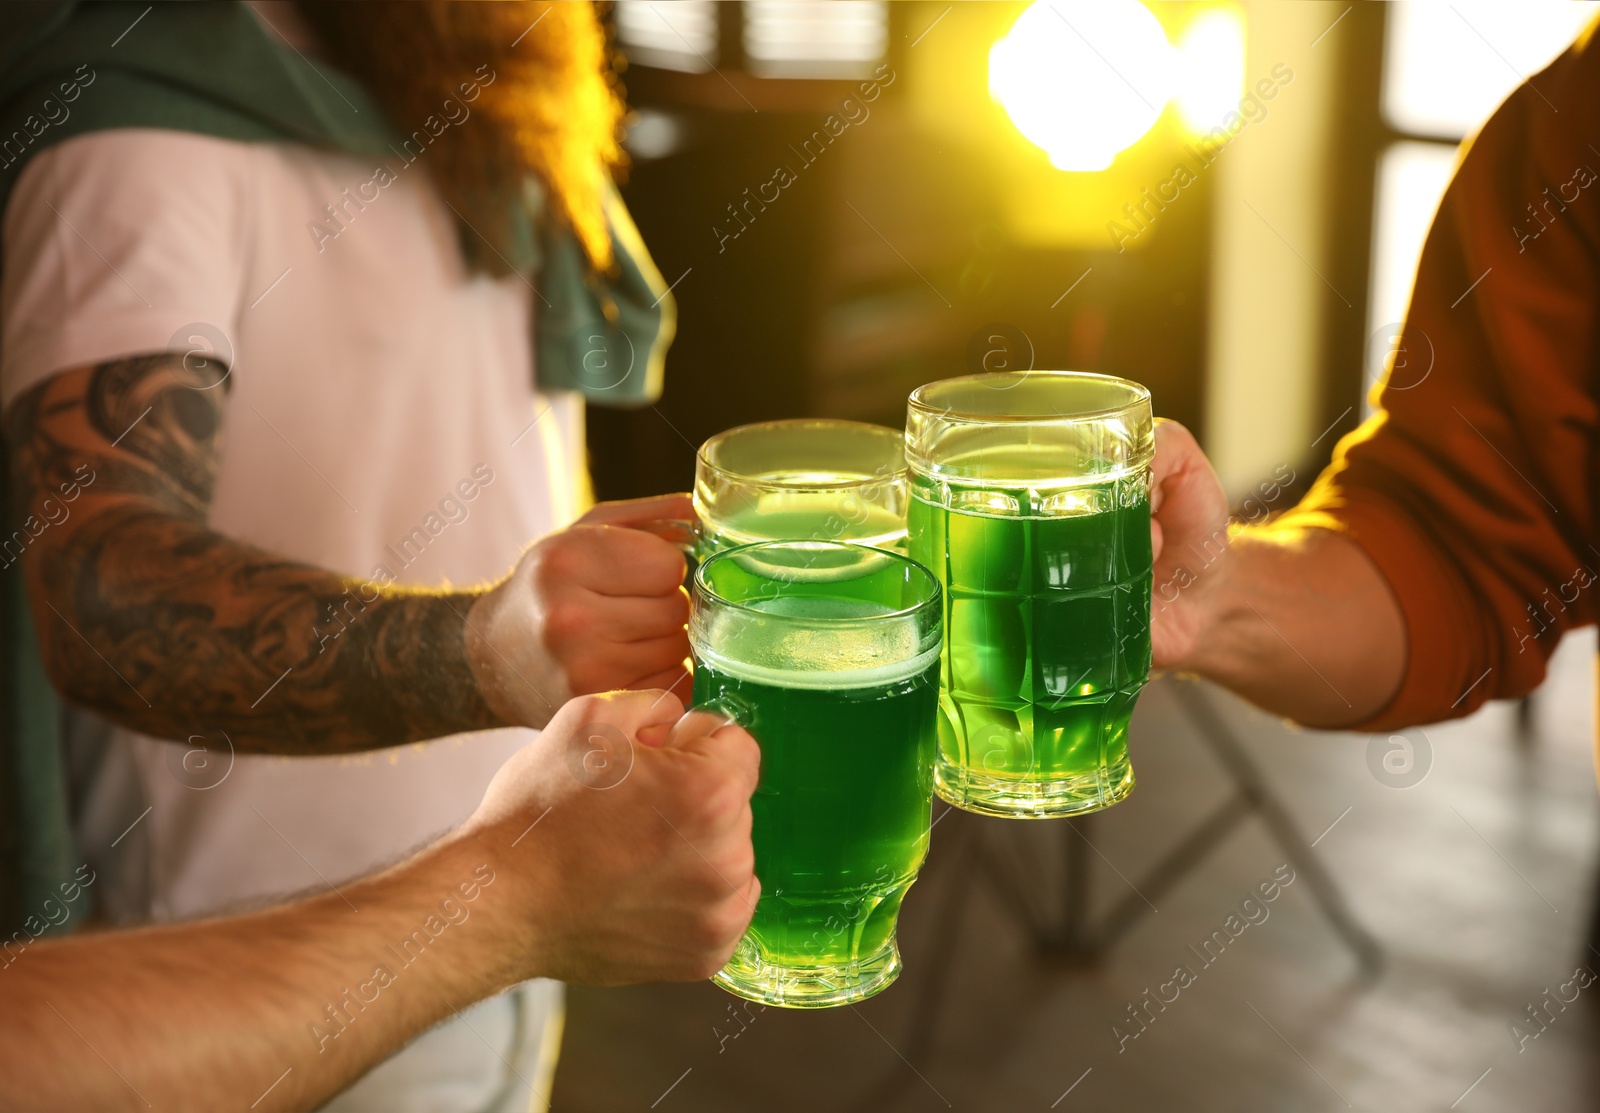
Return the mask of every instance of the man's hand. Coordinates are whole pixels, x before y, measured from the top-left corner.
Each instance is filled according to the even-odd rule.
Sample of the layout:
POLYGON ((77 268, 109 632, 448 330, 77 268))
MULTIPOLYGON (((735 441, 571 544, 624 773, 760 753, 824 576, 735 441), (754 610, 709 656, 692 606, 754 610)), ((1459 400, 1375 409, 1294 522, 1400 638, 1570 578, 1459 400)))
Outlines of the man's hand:
POLYGON ((1209 610, 1228 571, 1228 502, 1215 471, 1186 427, 1162 418, 1156 424, 1151 498, 1153 547, 1155 563, 1152 609, 1152 656, 1156 668, 1182 668, 1189 663, 1210 616, 1209 610))
POLYGON ((724 965, 752 916, 761 888, 753 873, 750 798, 758 782, 759 750, 746 731, 706 712, 688 712, 672 693, 649 690, 577 697, 562 708, 539 737, 504 765, 461 834, 488 858, 518 905, 504 947, 513 978, 539 975, 592 984, 703 979, 724 965))
POLYGON ((467 617, 467 651, 478 686, 490 707, 506 722, 541 727, 562 703, 574 696, 620 689, 660 688, 686 694, 688 596, 682 587, 686 562, 680 549, 661 535, 671 532, 671 522, 692 519, 694 510, 687 494, 599 504, 569 528, 530 546, 510 576, 476 601, 467 617))
POLYGON ((1229 505, 1215 472, 1190 433, 1175 422, 1159 421, 1152 484, 1152 536, 1155 558, 1151 648, 1155 667, 1193 671, 1230 688, 1258 705, 1312 726, 1341 727, 1369 719, 1391 701, 1405 670, 1405 631, 1398 604, 1374 563, 1357 543, 1334 531, 1272 523, 1229 531, 1229 505))
POLYGON ((758 779, 758 749, 746 732, 705 713, 689 713, 670 693, 648 692, 579 697, 496 775, 479 809, 464 826, 395 868, 289 904, 230 917, 6 945, 0 1034, 0 1108, 17 1109, 303 1110, 317 1107, 414 1036, 483 997, 536 975, 590 983, 704 979, 725 963, 747 924, 761 890, 752 873, 750 796, 758 779))

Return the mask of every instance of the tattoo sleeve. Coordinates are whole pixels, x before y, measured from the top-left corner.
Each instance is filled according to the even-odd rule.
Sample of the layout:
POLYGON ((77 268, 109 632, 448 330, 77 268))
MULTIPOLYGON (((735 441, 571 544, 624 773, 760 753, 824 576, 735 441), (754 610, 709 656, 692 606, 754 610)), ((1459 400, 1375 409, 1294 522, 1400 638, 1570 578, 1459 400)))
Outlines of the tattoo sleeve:
POLYGON ((239 751, 308 754, 365 750, 500 725, 480 694, 467 658, 462 631, 475 593, 441 593, 374 585, 283 558, 217 533, 206 525, 219 456, 227 376, 216 364, 190 367, 178 352, 117 360, 56 375, 15 400, 5 417, 17 519, 0 542, 0 565, 21 561, 48 672, 65 697, 139 731, 164 738, 226 737, 239 751))

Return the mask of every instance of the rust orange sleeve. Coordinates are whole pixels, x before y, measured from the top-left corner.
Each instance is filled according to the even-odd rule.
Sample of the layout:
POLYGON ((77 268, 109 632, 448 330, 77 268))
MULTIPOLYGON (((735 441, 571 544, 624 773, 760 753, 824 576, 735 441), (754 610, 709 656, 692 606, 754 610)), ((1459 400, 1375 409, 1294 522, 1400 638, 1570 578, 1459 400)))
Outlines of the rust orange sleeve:
POLYGON ((1576 45, 1515 92, 1468 145, 1428 236, 1401 339, 1403 358, 1375 394, 1376 416, 1345 438, 1313 490, 1285 521, 1340 531, 1361 546, 1379 568, 1399 602, 1408 636, 1407 672, 1395 699, 1363 728, 1386 729, 1466 715, 1488 699, 1518 696, 1538 685, 1561 633, 1596 620, 1600 583, 1594 502, 1600 470, 1597 416, 1600 368, 1600 51, 1590 46, 1593 27, 1576 45))

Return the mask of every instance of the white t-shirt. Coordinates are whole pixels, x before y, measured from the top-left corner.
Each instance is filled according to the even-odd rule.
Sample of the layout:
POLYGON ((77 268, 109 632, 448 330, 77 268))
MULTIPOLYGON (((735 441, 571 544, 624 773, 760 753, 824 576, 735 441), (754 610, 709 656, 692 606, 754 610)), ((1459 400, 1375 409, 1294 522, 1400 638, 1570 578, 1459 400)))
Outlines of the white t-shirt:
MULTIPOLYGON (((572 520, 584 487, 581 399, 536 392, 532 376, 531 287, 518 277, 495 279, 465 271, 454 220, 417 162, 372 196, 373 165, 356 157, 287 144, 237 142, 165 130, 127 129, 75 137, 39 154, 25 168, 4 212, 0 326, 0 401, 7 405, 29 387, 62 370, 140 353, 227 345, 231 371, 210 526, 223 534, 338 573, 367 579, 383 568, 404 584, 466 586, 501 576, 531 540, 572 520)), ((118 918, 170 920, 334 886, 395 860, 471 813, 496 769, 533 734, 520 728, 485 732, 348 757, 238 757, 220 785, 197 790, 172 770, 175 745, 119 729, 105 753, 80 835, 87 855, 105 867, 96 888, 102 906, 118 918)))

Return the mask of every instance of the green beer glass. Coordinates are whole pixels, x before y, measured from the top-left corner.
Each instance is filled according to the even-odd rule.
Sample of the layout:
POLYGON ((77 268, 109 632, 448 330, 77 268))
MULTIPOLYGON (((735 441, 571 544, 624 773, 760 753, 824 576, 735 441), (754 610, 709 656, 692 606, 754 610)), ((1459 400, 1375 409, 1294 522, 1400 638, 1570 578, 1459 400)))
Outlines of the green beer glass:
POLYGON ((1153 429, 1148 390, 1134 382, 1097 374, 1035 371, 954 378, 920 387, 910 397, 906 442, 912 481, 908 543, 910 555, 934 572, 944 590, 946 636, 935 791, 962 810, 1003 817, 1046 818, 1096 811, 1122 800, 1135 785, 1127 747, 1128 719, 1149 671, 1152 564, 1149 500, 1153 429))
POLYGON ((904 546, 907 480, 901 432, 872 424, 832 419, 796 419, 740 426, 708 439, 698 453, 693 499, 699 522, 697 555, 702 559, 723 548, 767 540, 851 541, 878 547, 904 546))
POLYGON ((704 562, 696 572, 689 632, 694 659, 694 706, 722 710, 750 731, 761 749, 760 782, 752 800, 755 864, 763 888, 748 931, 714 982, 738 996, 768 1004, 801 1008, 833 1006, 864 999, 886 988, 902 969, 895 929, 901 903, 925 857, 929 841, 941 645, 940 589, 928 571, 898 553, 828 541, 763 542, 723 551, 704 562))

